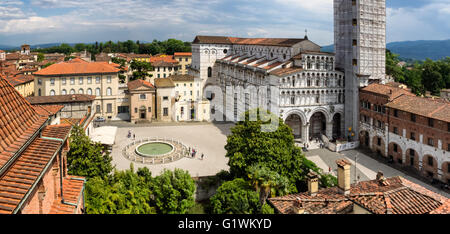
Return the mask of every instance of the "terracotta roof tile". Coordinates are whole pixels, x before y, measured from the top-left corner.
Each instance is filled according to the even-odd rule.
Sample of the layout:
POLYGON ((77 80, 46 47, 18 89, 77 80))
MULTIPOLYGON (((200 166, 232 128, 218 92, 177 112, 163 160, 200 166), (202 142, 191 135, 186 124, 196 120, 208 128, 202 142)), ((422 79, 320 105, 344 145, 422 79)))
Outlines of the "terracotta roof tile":
POLYGON ((127 85, 129 90, 134 90, 140 87, 144 87, 152 89, 156 88, 151 84, 151 83, 144 80, 138 79, 133 81, 127 83, 127 85))
POLYGON ((274 46, 278 46, 289 47, 301 42, 306 39, 286 38, 238 38, 234 37, 214 36, 197 36, 192 43, 203 44, 228 44, 253 45, 274 46))
POLYGON ((25 99, 34 105, 35 104, 55 104, 66 103, 87 102, 94 101, 96 96, 83 94, 74 94, 70 95, 66 95, 46 96, 40 96, 26 97, 25 99))
POLYGON ((56 114, 64 108, 64 106, 62 105, 35 105, 33 106, 40 115, 47 116, 52 116, 56 114))
POLYGON ((4 192, 0 194, 0 213, 12 213, 14 210, 25 196, 28 191, 36 181, 39 176, 55 154, 58 148, 62 143, 58 141, 39 138, 33 141, 27 148, 15 161, 1 177, 0 180, 0 191, 4 192))
POLYGON ((156 78, 154 81, 156 87, 159 88, 166 88, 175 87, 175 85, 172 79, 170 78, 156 78))
POLYGON ((188 56, 192 56, 192 53, 190 52, 176 52, 175 51, 174 56, 184 56, 184 57, 188 56))
POLYGON ((87 74, 97 74, 114 73, 118 73, 120 70, 113 66, 107 63, 103 62, 62 62, 60 63, 54 64, 37 72, 34 73, 34 75, 45 76, 64 75, 87 74))
POLYGON ((189 81, 191 82, 195 80, 195 77, 191 75, 172 75, 168 77, 171 78, 174 82, 185 81, 189 81))
POLYGON ((34 108, 14 89, 9 82, 0 75, 0 168, 4 165, 17 150, 13 145, 16 141, 21 141, 25 143, 24 137, 28 135, 25 133, 31 133, 30 136, 37 130, 38 130, 47 119, 38 115, 34 108))
POLYGON ((450 122, 450 103, 441 101, 434 100, 429 98, 425 98, 414 96, 406 95, 402 95, 385 105, 388 107, 412 113, 423 116, 440 120, 447 122, 450 122))
MULTIPOLYGON (((82 177, 71 177, 63 179, 63 195, 64 201, 70 203, 79 205, 82 198, 82 194, 83 190, 84 182, 82 177)), ((77 206, 67 204, 63 204, 60 199, 56 199, 53 204, 50 210, 50 214, 74 214, 76 210, 77 206)))
POLYGON ((294 194, 281 197, 271 198, 268 199, 280 213, 286 214, 293 213, 294 207, 300 205, 309 213, 319 214, 328 213, 335 214, 341 212, 347 212, 346 208, 350 207, 350 202, 355 203, 374 214, 427 214, 429 213, 450 214, 450 208, 449 199, 424 188, 401 177, 394 177, 383 180, 384 184, 377 180, 365 181, 351 185, 350 194, 345 196, 338 191, 337 187, 323 189, 319 190, 316 196, 311 196, 307 193, 294 194))

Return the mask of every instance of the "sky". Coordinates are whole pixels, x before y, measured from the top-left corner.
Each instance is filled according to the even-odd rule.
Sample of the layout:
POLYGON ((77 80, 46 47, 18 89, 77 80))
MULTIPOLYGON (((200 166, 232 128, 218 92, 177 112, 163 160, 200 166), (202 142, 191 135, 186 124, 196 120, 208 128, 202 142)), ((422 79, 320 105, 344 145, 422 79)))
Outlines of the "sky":
MULTIPOLYGON (((97 41, 114 41, 137 40, 150 42, 154 39, 163 40, 174 38, 185 41, 192 41, 196 35, 212 35, 246 37, 268 37, 303 38, 307 29, 309 39, 320 45, 328 45, 333 43, 333 0, 0 0, 0 45, 38 44, 59 42, 72 43, 89 43, 97 41)), ((387 0, 387 42, 422 40, 439 40, 450 39, 450 0, 387 0)))

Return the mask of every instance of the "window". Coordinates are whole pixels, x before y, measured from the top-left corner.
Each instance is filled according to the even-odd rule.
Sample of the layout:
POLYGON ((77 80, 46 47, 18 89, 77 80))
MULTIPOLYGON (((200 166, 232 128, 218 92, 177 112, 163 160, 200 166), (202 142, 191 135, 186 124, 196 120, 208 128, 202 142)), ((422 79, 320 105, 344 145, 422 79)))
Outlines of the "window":
POLYGON ((66 85, 66 78, 63 78, 61 79, 62 85, 66 85))
POLYGON ((450 123, 447 123, 448 132, 450 132, 450 123))
POLYGON ((185 62, 188 62, 188 58, 185 58, 185 62))
POLYGON ((101 106, 100 105, 96 105, 96 113, 100 113, 101 106))
POLYGON ((88 77, 87 79, 87 83, 90 84, 92 84, 92 77, 88 77))
POLYGON ((168 116, 168 108, 163 108, 163 114, 164 116, 168 116))
POLYGON ((193 91, 190 91, 190 95, 192 96, 193 95, 193 91))
POLYGON ((38 85, 42 85, 42 80, 40 79, 38 79, 38 85))
POLYGON ((415 156, 415 151, 412 149, 410 149, 410 156, 414 156, 413 157, 415 156))
POLYGON ((110 103, 108 104, 107 105, 107 113, 112 113, 112 104, 110 103))
POLYGON ((447 147, 447 151, 450 151, 450 142, 447 147))
POLYGON ((165 101, 169 100, 168 99, 168 96, 164 96, 163 99, 165 101))
POLYGON ((181 107, 180 111, 182 116, 184 113, 184 107, 181 107))
POLYGON ((83 84, 83 77, 79 77, 79 84, 83 84))
POLYGON ((52 78, 50 79, 50 83, 52 86, 55 85, 55 80, 56 79, 52 78))
POLYGON ((295 98, 293 95, 290 99, 291 105, 295 105, 295 98))
POLYGON ((393 133, 398 135, 398 128, 396 127, 393 128, 393 133))
POLYGON ((352 44, 353 46, 357 46, 357 40, 353 40, 352 44))
POLYGON ((212 68, 210 67, 208 67, 208 78, 212 77, 212 68))
POLYGON ((151 109, 152 111, 151 107, 148 107, 148 112, 151 113, 151 109))
POLYGON ((227 54, 228 51, 226 50, 228 49, 224 49, 223 52, 225 54, 227 54))
POLYGON ((106 94, 107 96, 111 96, 112 94, 112 89, 108 87, 107 90, 106 94))
POLYGON ((107 76, 107 83, 111 83, 111 76, 107 76))
POLYGON ((50 92, 50 96, 55 96, 55 90, 51 90, 50 92))
POLYGON ((101 80, 101 78, 100 77, 96 77, 96 84, 99 84, 101 80))
POLYGON ((78 92, 80 94, 84 94, 84 90, 80 88, 78 92))
POLYGON ((135 110, 135 113, 138 113, 138 108, 133 109, 135 110))
POLYGON ((434 146, 434 139, 432 138, 428 138, 428 145, 433 146, 434 146))
POLYGON ((428 164, 429 166, 433 166, 433 158, 429 156, 428 159, 428 164))
POLYGON ((398 110, 395 109, 394 112, 394 117, 398 117, 398 110))
POLYGON ((410 138, 411 140, 415 140, 415 133, 413 132, 410 133, 410 138))
POLYGON ((398 148, 397 144, 395 144, 393 145, 394 149, 393 148, 394 152, 398 152, 398 148))
POLYGON ((141 100, 145 100, 146 98, 146 94, 140 94, 140 98, 141 100))
POLYGON ((381 139, 379 136, 377 139, 377 145, 380 146, 381 146, 381 139))
POLYGON ((92 89, 90 88, 88 88, 87 93, 88 95, 92 95, 92 89))
POLYGON ((357 26, 357 19, 353 19, 352 21, 352 25, 355 26, 357 26))
POLYGON ((356 0, 352 0, 352 5, 355 6, 356 6, 356 0))
POLYGON ((411 120, 412 122, 416 122, 416 115, 411 113, 411 120))
POLYGON ((352 61, 353 66, 357 66, 358 65, 357 60, 358 59, 353 59, 353 63, 352 61))
POLYGON ((67 95, 67 92, 64 88, 61 93, 63 95, 67 95))
POLYGON ((157 73, 157 77, 160 78, 161 78, 159 73, 158 75, 157 73))
POLYGON ((428 120, 428 124, 430 127, 434 127, 434 119, 430 118, 428 120))
POLYGON ((163 74, 163 77, 166 78, 166 74, 163 74))
POLYGON ((101 92, 100 88, 96 88, 96 96, 101 96, 101 92))
POLYGON ((70 94, 75 94, 75 90, 73 89, 71 89, 70 92, 70 94))

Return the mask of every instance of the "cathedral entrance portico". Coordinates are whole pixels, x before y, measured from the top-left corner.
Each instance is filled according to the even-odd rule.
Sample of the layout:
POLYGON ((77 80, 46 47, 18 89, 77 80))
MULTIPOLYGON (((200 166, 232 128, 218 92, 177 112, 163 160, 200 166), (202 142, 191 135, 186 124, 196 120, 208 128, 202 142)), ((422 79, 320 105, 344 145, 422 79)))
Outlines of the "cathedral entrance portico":
POLYGON ((285 121, 286 124, 291 128, 295 139, 302 139, 303 135, 303 124, 301 118, 298 114, 290 114, 285 121))
POLYGON ((327 123, 325 115, 321 112, 317 112, 313 114, 310 119, 310 123, 309 134, 310 138, 317 138, 321 139, 322 134, 323 135, 327 135, 327 123))

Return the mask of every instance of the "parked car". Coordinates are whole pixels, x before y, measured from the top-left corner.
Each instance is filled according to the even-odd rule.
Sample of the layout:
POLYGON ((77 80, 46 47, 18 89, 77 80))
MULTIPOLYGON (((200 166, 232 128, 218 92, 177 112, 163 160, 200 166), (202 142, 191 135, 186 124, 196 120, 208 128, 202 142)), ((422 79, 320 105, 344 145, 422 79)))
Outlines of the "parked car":
POLYGON ((98 117, 93 121, 98 122, 104 122, 107 120, 103 117, 98 117))

